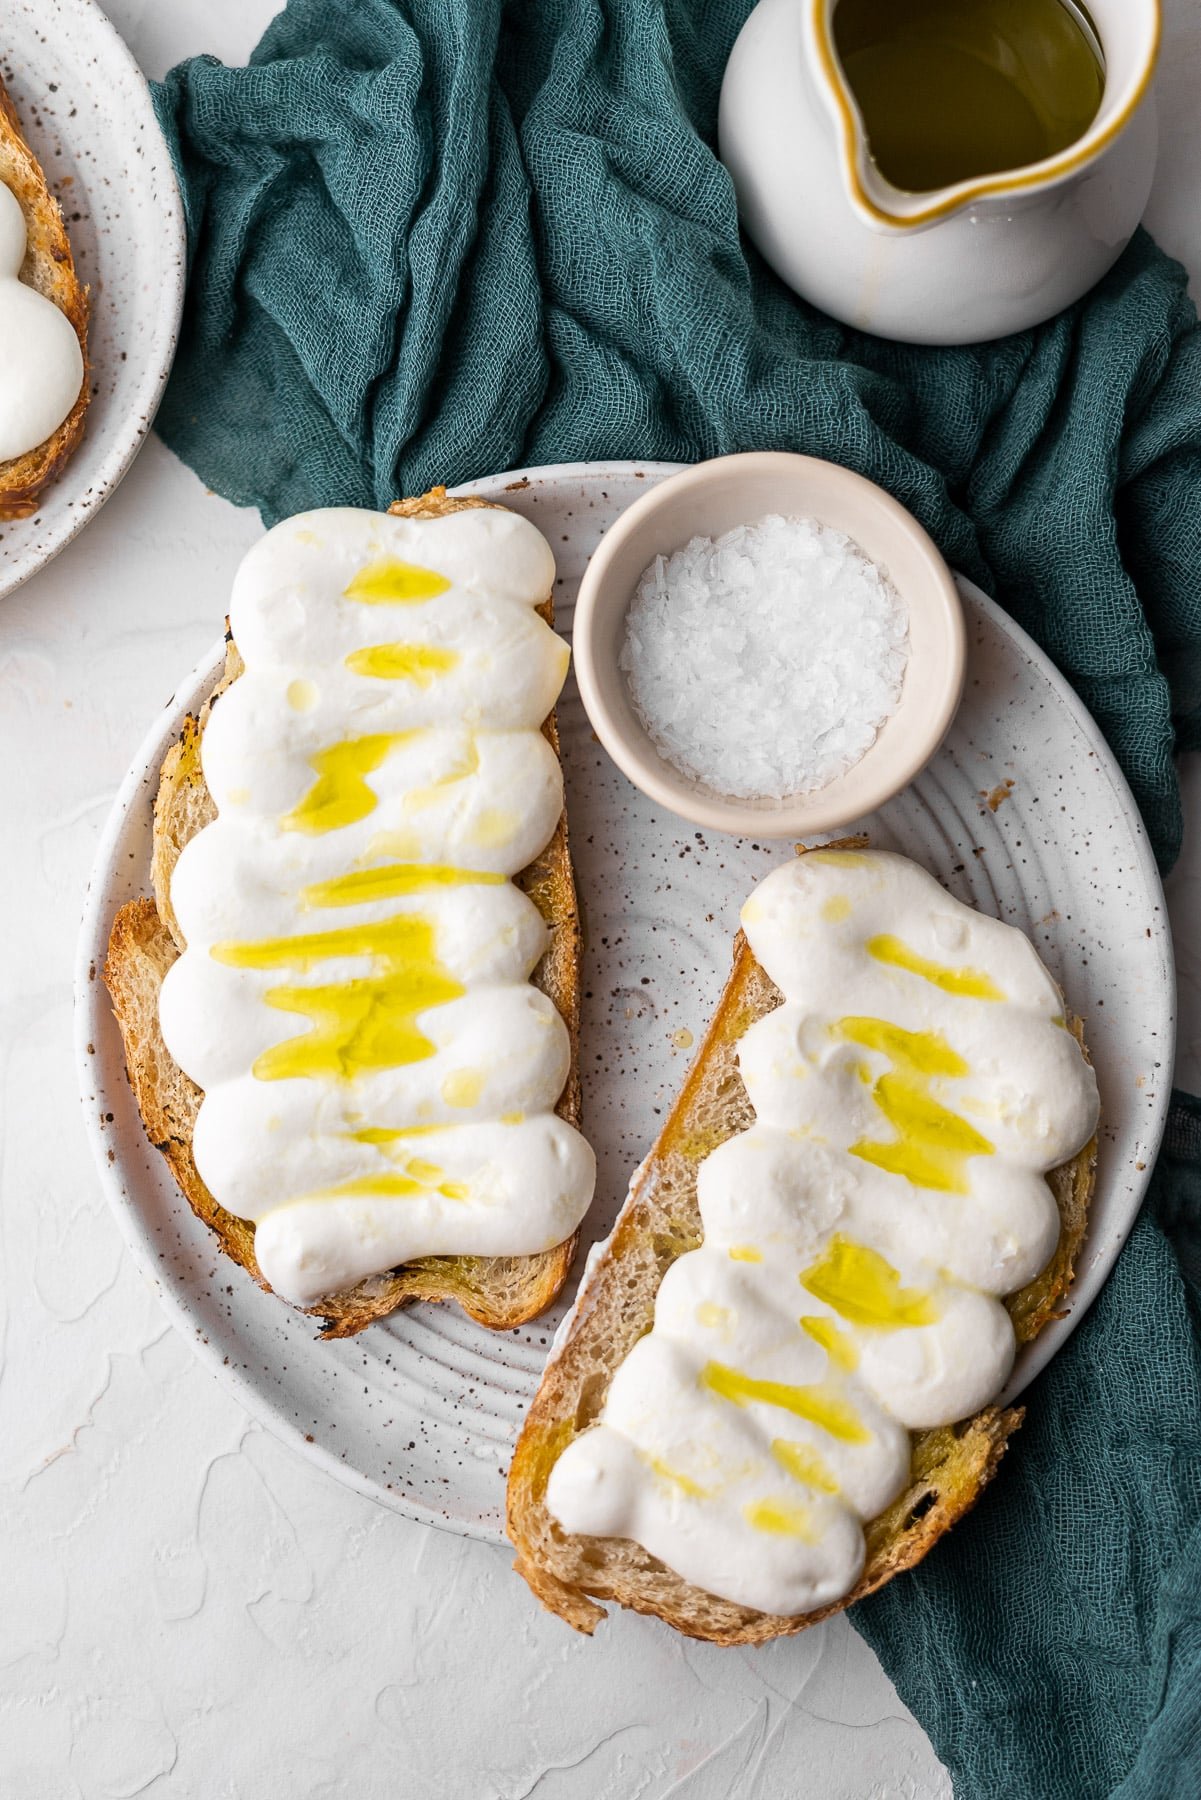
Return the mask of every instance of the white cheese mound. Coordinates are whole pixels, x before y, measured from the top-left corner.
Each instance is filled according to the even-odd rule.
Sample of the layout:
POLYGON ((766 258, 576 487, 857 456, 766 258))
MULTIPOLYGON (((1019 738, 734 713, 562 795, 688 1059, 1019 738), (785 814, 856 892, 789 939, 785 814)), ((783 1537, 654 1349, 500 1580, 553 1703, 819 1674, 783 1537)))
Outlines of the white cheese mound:
POLYGON ((731 798, 786 798, 822 787, 858 762, 898 703, 908 652, 907 610, 887 575, 846 535, 812 519, 771 516, 711 539, 698 537, 645 570, 630 606, 620 661, 638 715, 661 754, 686 775, 731 798))

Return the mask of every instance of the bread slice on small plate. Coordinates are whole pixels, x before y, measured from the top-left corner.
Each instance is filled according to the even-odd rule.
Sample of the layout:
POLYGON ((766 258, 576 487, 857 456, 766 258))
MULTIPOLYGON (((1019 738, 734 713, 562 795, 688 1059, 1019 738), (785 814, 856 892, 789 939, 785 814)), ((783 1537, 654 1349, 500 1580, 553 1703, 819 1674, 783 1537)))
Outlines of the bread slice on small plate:
MULTIPOLYGON (((658 1616, 686 1635, 725 1645, 753 1644, 800 1631, 862 1598, 917 1562, 980 1497, 1024 1415, 1022 1407, 988 1406, 962 1423, 912 1434, 911 1479, 901 1497, 865 1527, 866 1562, 857 1585, 837 1602, 796 1618, 765 1614, 699 1590, 631 1540, 567 1534, 545 1505, 549 1474, 568 1444, 598 1419, 613 1376, 639 1339, 651 1328, 659 1286, 670 1264, 703 1241, 696 1189, 698 1167, 718 1145, 749 1127, 755 1116, 738 1069, 737 1046, 749 1027, 781 1003, 782 997, 738 932, 733 967, 707 1034, 655 1146, 637 1172, 611 1236, 594 1256, 526 1419, 511 1465, 507 1494, 507 1529, 517 1551, 516 1568, 545 1606, 587 1634, 606 1616, 601 1600, 658 1616)), ((1062 1221, 1058 1248, 1039 1277, 1005 1300, 1019 1346, 1032 1340, 1056 1312, 1071 1283, 1095 1180, 1096 1138, 1072 1160, 1047 1176, 1062 1221)), ((1070 1021, 1070 1028, 1083 1048, 1082 1027, 1070 1021)))
POLYGON ((77 399, 65 419, 45 441, 19 456, 0 462, 0 519, 15 520, 36 512, 43 489, 57 477, 81 440, 90 393, 87 339, 89 304, 87 290, 79 283, 61 209, 51 193, 41 166, 23 136, 18 114, 0 79, 0 182, 11 190, 20 205, 26 228, 27 248, 19 278, 60 309, 75 330, 83 359, 83 378, 77 399))
MULTIPOLYGON (((193 1127, 203 1095, 169 1056, 159 1025, 158 998, 164 976, 183 948, 168 896, 171 874, 183 846, 216 815, 201 768, 200 745, 210 710, 243 667, 231 640, 223 678, 164 759, 155 805, 152 874, 154 897, 127 902, 115 916, 103 973, 123 1038, 130 1084, 149 1139, 161 1150, 193 1211, 215 1234, 223 1251, 266 1288, 254 1251, 254 1225, 222 1209, 201 1181, 192 1154, 193 1127)), ((569 1271, 578 1238, 574 1236, 542 1253, 509 1257, 428 1257, 369 1278, 306 1309, 323 1320, 325 1337, 350 1336, 407 1302, 455 1300, 477 1321, 495 1330, 513 1328, 543 1312, 554 1301, 569 1271)), ((568 1026, 572 1071, 555 1110, 571 1124, 580 1123, 578 1056, 580 933, 565 812, 544 852, 514 880, 536 905, 549 929, 549 946, 531 979, 550 998, 568 1026)), ((394 504, 392 513, 425 519, 491 503, 434 489, 428 495, 394 504)), ((542 729, 557 754, 558 736, 553 712, 542 729)), ((550 595, 538 612, 553 625, 553 603, 550 595)))

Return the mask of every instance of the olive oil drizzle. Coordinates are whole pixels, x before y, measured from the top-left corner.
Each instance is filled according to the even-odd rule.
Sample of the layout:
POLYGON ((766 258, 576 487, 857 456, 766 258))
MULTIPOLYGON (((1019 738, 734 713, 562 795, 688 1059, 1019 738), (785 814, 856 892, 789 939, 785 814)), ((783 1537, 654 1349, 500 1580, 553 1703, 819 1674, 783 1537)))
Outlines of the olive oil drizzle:
POLYGON ((360 569, 344 590, 345 597, 367 604, 391 604, 422 603, 446 593, 452 584, 448 578, 438 572, 394 558, 383 558, 360 569))
POLYGON ((699 1379, 701 1385, 740 1407, 759 1403, 786 1411, 816 1425, 833 1437, 849 1443, 866 1443, 871 1435, 842 1390, 832 1384, 796 1385, 752 1377, 736 1369, 711 1361, 702 1368, 699 1379))
MULTIPOLYGON (((266 1049, 254 1060, 253 1073, 259 1080, 322 1079, 338 1082, 432 1058, 437 1047, 417 1022, 420 1014, 463 996, 466 990, 438 960, 434 921, 418 914, 403 913, 375 922, 246 943, 218 943, 210 948, 213 959, 229 967, 255 970, 286 969, 302 974, 330 960, 364 959, 371 972, 333 983, 288 982, 265 989, 264 1004, 309 1020, 309 1031, 266 1049)), ((280 822, 282 829, 317 836, 337 831, 370 816, 380 802, 368 779, 394 750, 415 742, 424 732, 418 729, 352 737, 317 750, 309 760, 317 780, 280 822)), ((455 886, 505 884, 506 876, 442 865, 401 861, 346 872, 302 889, 299 900, 304 908, 350 906, 455 886)), ((361 569, 344 589, 345 598, 370 604, 424 603, 448 591, 453 584, 438 572, 387 557, 361 569)), ((428 685, 459 662, 457 653, 423 645, 385 643, 350 653, 345 663, 356 672, 428 685)), ((442 775, 402 795, 401 808, 411 812, 434 804, 448 788, 479 771, 479 749, 471 733, 442 775)), ((370 1193, 397 1197, 426 1190, 412 1172, 386 1171, 327 1190, 330 1197, 370 1193)))
POLYGON ((395 642, 368 646, 352 652, 345 658, 345 666, 353 672, 375 679, 406 681, 421 690, 428 690, 438 676, 451 672, 459 665, 461 658, 456 651, 437 646, 395 642))
POLYGON ((768 1499, 749 1503, 743 1509, 744 1517, 753 1528, 772 1534, 797 1538, 809 1543, 817 1542, 811 1510, 786 1499, 768 1499))
POLYGON ((913 1032, 879 1019, 847 1016, 832 1028, 836 1035, 886 1056, 891 1067, 874 1080, 873 1099, 896 1135, 889 1142, 862 1138, 848 1148, 850 1154, 906 1179, 914 1186, 965 1195, 971 1190, 966 1167, 969 1158, 994 1154, 994 1145, 964 1119, 932 1097, 931 1083, 934 1078, 962 1078, 970 1072, 967 1063, 938 1032, 913 1032))
POLYGON ((1005 1000, 1005 994, 985 971, 969 967, 959 967, 942 964, 919 954, 893 934, 878 934, 868 940, 866 946, 869 955, 880 962, 913 974, 948 993, 988 1001, 999 1002, 1005 1000))
POLYGON ((282 829, 320 835, 346 827, 372 814, 379 801, 365 777, 377 770, 392 751, 416 738, 417 731, 398 733, 371 734, 340 742, 316 752, 309 761, 318 778, 298 804, 281 821, 282 829))
MULTIPOLYGON (((922 1327, 935 1323, 940 1315, 932 1296, 924 1290, 902 1288, 898 1272, 873 1248, 853 1242, 838 1232, 831 1237, 821 1256, 800 1275, 801 1287, 828 1306, 843 1320, 858 1327, 895 1329, 922 1327)), ((820 1342, 820 1336, 807 1320, 801 1323, 820 1342)))
POLYGON ((807 1444, 778 1438, 771 1441, 771 1452, 776 1461, 798 1482, 822 1494, 837 1495, 840 1491, 840 1485, 817 1451, 807 1444))
POLYGON ((323 961, 357 957, 370 958, 376 972, 338 983, 317 985, 291 983, 268 988, 262 996, 268 1006, 308 1018, 311 1030, 261 1052, 253 1064, 253 1073, 261 1080, 311 1078, 348 1082, 365 1073, 409 1064, 435 1055, 435 1045, 417 1024, 418 1014, 463 996, 466 991, 437 960, 435 928, 429 920, 407 914, 373 924, 246 944, 222 943, 211 948, 214 959, 230 967, 261 970, 286 967, 303 972, 323 961))
POLYGON ((496 872, 472 870, 446 865, 410 863, 390 863, 377 867, 355 870, 321 883, 310 884, 301 890, 301 904, 309 908, 352 906, 439 889, 473 885, 505 886, 508 878, 496 872))

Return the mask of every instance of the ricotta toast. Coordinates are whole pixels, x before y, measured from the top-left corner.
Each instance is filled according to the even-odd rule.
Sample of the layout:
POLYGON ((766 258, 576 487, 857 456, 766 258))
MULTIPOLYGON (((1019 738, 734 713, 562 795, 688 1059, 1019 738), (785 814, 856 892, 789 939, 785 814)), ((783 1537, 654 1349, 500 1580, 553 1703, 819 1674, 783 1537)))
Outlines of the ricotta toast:
POLYGON ((695 1067, 584 1286, 527 1420, 509 1475, 509 1524, 522 1572, 542 1601, 585 1631, 604 1615, 595 1599, 614 1599, 717 1642, 752 1642, 800 1629, 911 1565, 980 1494, 1022 1413, 996 1406, 1019 1344, 1036 1334, 1068 1287, 1093 1181, 1098 1102, 1095 1080, 1058 988, 1023 934, 952 899, 927 872, 902 857, 857 847, 812 850, 766 877, 744 906, 733 974, 695 1067))
POLYGON ((87 354, 88 294, 78 281, 61 209, 51 194, 40 165, 23 136, 15 108, 0 79, 0 519, 19 519, 36 511, 44 487, 59 473, 81 439, 89 397, 87 354))
POLYGON ((454 1298, 483 1323, 507 1328, 543 1310, 561 1287, 595 1180, 594 1156, 579 1132, 576 1051, 579 940, 553 713, 569 659, 549 620, 554 560, 542 535, 518 514, 435 492, 384 514, 337 508, 297 516, 272 529, 242 562, 230 605, 233 661, 222 684, 165 764, 156 813, 155 901, 135 901, 117 914, 105 973, 124 1035, 132 1084, 151 1138, 164 1148, 189 1199, 235 1257, 284 1299, 324 1316, 328 1332, 354 1331, 407 1298, 454 1298))

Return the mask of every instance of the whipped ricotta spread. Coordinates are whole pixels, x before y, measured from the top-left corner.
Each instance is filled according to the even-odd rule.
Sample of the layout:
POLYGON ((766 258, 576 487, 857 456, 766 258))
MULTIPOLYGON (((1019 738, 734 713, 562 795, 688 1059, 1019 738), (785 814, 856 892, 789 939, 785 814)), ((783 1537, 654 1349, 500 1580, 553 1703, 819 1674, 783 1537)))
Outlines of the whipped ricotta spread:
POLYGON ((599 1422, 569 1444, 550 1474, 547 1507, 568 1532, 632 1538, 695 1586, 760 1611, 790 1617, 842 1598, 858 1580, 865 1554, 862 1526, 899 1496, 911 1475, 911 1432, 959 1421, 989 1402, 1006 1382, 1016 1348, 1003 1297, 1034 1279, 1055 1252, 1060 1220, 1045 1174, 1087 1145, 1099 1119, 1095 1077, 1064 1021, 1060 991, 1023 933, 951 899, 927 872, 893 853, 817 851, 771 873, 746 901, 741 920, 752 950, 785 999, 742 1036, 738 1062, 757 1120, 704 1158, 696 1183, 705 1241, 670 1266, 658 1292, 653 1326, 616 1370, 599 1422))
POLYGON ((186 949, 164 979, 159 1013, 167 1049, 204 1093, 192 1140, 197 1171, 226 1210, 256 1223, 255 1254, 267 1282, 284 1297, 305 1305, 416 1257, 447 1254, 518 1255, 543 1251, 572 1234, 593 1196, 595 1159, 583 1137, 553 1112, 570 1072, 569 1032, 554 1004, 528 981, 549 940, 541 914, 513 880, 551 841, 564 804, 560 763, 541 730, 566 677, 568 648, 535 612, 553 588, 554 558, 541 533, 513 512, 481 508, 423 521, 344 508, 298 515, 272 529, 245 558, 235 579, 229 621, 246 670, 214 704, 202 738, 202 765, 218 814, 181 852, 170 893, 186 949))
POLYGON ((15 194, 0 180, 0 462, 20 457, 44 442, 64 422, 79 395, 84 373, 82 352, 74 327, 56 305, 18 278, 28 242, 24 216, 15 194))

